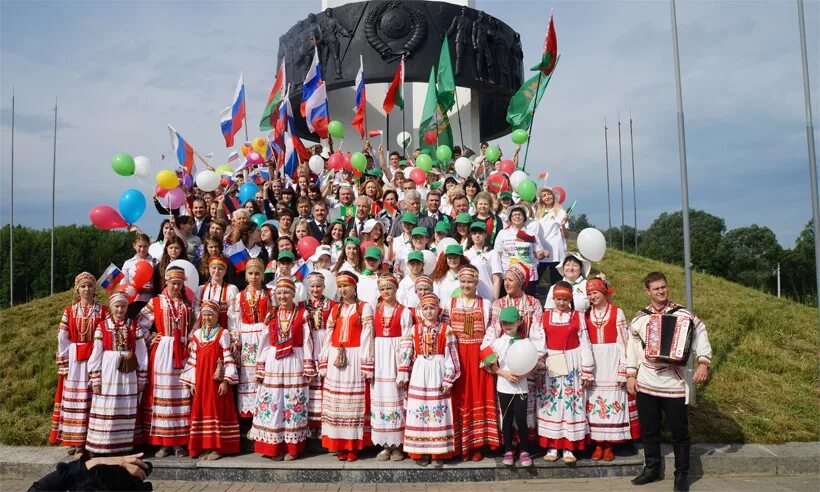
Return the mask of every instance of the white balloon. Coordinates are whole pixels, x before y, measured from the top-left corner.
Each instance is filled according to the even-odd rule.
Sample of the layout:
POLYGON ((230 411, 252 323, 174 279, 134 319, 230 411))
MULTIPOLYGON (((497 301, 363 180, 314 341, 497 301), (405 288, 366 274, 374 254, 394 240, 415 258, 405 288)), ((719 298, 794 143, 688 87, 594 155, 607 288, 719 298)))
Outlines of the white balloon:
POLYGON ((199 275, 195 266, 189 261, 181 259, 177 259, 169 263, 167 267, 179 267, 184 270, 186 275, 185 286, 190 289, 191 289, 195 294, 199 285, 199 275))
POLYGON ((443 254, 447 247, 451 245, 457 245, 458 243, 454 238, 450 237, 446 237, 440 241, 436 244, 436 248, 437 256, 443 254))
POLYGON ((516 171, 512 173, 510 177, 510 181, 511 187, 515 190, 517 190, 519 184, 526 179, 528 179, 528 176, 526 172, 520 170, 516 170, 516 171))
POLYGON ((150 162, 148 158, 144 156, 136 156, 134 158, 135 168, 134 175, 140 177, 148 177, 150 174, 150 162))
POLYGON ((396 139, 397 143, 401 148, 405 149, 412 143, 412 139, 411 134, 405 131, 406 132, 401 132, 397 135, 396 139))
POLYGON ((325 166, 325 162, 323 158, 319 155, 315 155, 309 158, 308 164, 311 171, 314 175, 320 176, 324 171, 325 166))
POLYGON ((403 173, 405 177, 405 179, 410 179, 410 173, 414 167, 410 166, 408 166, 403 169, 403 173))
POLYGON ((454 167, 456 172, 460 177, 465 178, 469 177, 471 174, 473 169, 473 165, 469 158, 463 157, 459 157, 455 162, 454 167))
POLYGON ((516 340, 509 348, 506 357, 506 361, 510 371, 517 376, 523 376, 528 374, 536 365, 538 357, 536 348, 530 340, 526 339, 516 340))
POLYGON ((604 235, 598 230, 594 228, 586 228, 580 232, 577 238, 577 244, 580 254, 590 261, 597 262, 603 259, 606 248, 606 241, 604 235))
POLYGON ((209 192, 214 191, 218 187, 220 182, 220 178, 214 171, 208 170, 204 170, 197 174, 195 181, 198 188, 205 192, 209 192))
POLYGON ((424 257, 424 264, 423 271, 424 275, 428 275, 432 274, 435 268, 436 264, 436 255, 432 252, 428 250, 423 250, 422 253, 424 257))
POLYGON ((324 295, 329 299, 335 299, 337 288, 336 284, 335 275, 331 271, 326 269, 318 270, 325 278, 325 282, 324 295))

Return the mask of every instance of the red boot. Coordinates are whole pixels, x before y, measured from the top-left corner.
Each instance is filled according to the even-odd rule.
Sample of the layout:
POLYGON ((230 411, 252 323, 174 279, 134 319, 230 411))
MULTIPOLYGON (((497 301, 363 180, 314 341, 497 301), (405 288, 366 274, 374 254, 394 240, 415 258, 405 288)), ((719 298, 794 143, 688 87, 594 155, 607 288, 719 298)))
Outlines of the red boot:
POLYGON ((612 445, 611 443, 607 443, 605 446, 603 453, 603 460, 606 461, 612 461, 616 458, 615 457, 612 445))
POLYGON ((604 450, 602 446, 601 445, 596 443, 596 446, 593 453, 591 457, 591 459, 597 461, 601 460, 604 454, 604 450))

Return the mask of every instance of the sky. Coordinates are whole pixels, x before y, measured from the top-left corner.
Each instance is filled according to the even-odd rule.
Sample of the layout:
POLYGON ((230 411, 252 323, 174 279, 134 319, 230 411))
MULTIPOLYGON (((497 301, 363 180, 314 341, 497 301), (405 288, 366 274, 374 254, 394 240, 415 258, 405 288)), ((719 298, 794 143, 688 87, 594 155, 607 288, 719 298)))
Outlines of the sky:
MULTIPOLYGON (((152 174, 177 163, 159 159, 172 153, 166 123, 171 123, 202 155, 214 151, 217 163, 228 155, 218 125, 218 113, 231 102, 239 72, 244 72, 251 137, 260 134, 257 124, 275 75, 278 37, 299 20, 321 9, 320 1, 232 2, 61 2, 1 1, 0 14, 0 225, 10 222, 11 91, 16 99, 14 222, 36 228, 50 228, 52 147, 55 98, 58 103, 56 224, 89 224, 88 211, 98 204, 117 206, 119 195, 129 187, 152 191, 154 178, 119 177, 111 169, 110 158, 119 151, 150 157, 152 174)), ((638 228, 643 230, 661 213, 681 210, 675 83, 669 2, 665 1, 476 1, 474 6, 502 20, 521 33, 525 67, 533 66, 540 56, 549 12, 554 12, 561 61, 534 119, 527 169, 533 175, 549 170, 549 184, 563 186, 577 213, 585 213, 600 230, 608 226, 604 141, 604 123, 608 126, 613 226, 621 225, 617 123, 620 115, 626 225, 634 224, 629 117, 633 119, 638 228)), ((685 121, 690 206, 724 218, 729 229, 755 224, 773 229, 783 247, 791 247, 811 215, 804 98, 796 2, 786 1, 677 1, 677 12, 685 121)), ((808 54, 814 118, 820 116, 820 1, 805 1, 808 54)), ((160 217, 150 208, 137 224, 155 236, 160 217)), ((507 136, 496 141, 511 155, 512 142, 507 136)), ((331 118, 353 118, 350 110, 335 115, 331 107, 331 118)), ((815 139, 820 135, 820 124, 816 120, 815 139)))

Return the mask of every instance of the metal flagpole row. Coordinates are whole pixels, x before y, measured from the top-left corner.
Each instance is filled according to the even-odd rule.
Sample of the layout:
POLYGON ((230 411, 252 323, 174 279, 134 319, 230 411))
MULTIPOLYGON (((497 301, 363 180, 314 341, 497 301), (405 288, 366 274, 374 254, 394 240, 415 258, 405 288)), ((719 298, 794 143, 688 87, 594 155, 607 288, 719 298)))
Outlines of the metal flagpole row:
POLYGON ((13 306, 14 302, 13 283, 14 285, 14 257, 13 248, 14 242, 13 238, 14 232, 14 144, 15 122, 15 101, 14 88, 13 86, 12 107, 11 136, 11 185, 10 198, 11 202, 10 207, 10 221, 9 254, 9 264, 10 302, 9 306, 13 306))
POLYGON ((608 220, 609 226, 608 230, 609 242, 609 246, 612 246, 612 226, 611 203, 611 193, 610 178, 608 160, 608 129, 606 125, 606 118, 605 121, 604 129, 605 141, 605 155, 606 177, 607 189, 608 211, 608 220))
POLYGON ((634 151, 633 128, 633 123, 630 110, 630 139, 631 161, 632 173, 633 197, 634 229, 635 227, 634 236, 634 240, 635 254, 638 255, 638 234, 637 213, 636 190, 636 178, 635 174, 634 151))
POLYGON ((53 152, 52 185, 52 199, 51 222, 51 251, 50 286, 50 293, 54 295, 54 262, 55 240, 55 231, 56 181, 56 155, 57 133, 57 99, 55 96, 54 119, 54 129, 53 152))
POLYGON ((618 115, 618 144, 619 158, 620 180, 620 190, 621 212, 621 217, 622 221, 621 226, 621 235, 622 251, 625 251, 625 223, 624 200, 623 175, 622 155, 621 132, 621 128, 620 115, 618 115))

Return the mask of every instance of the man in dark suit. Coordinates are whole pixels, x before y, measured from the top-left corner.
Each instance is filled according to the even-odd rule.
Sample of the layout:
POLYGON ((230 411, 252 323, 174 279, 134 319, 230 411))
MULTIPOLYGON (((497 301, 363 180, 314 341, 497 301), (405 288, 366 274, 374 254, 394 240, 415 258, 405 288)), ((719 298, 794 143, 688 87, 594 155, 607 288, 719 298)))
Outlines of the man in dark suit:
POLYGON ((193 201, 192 205, 193 223, 194 227, 193 234, 199 237, 203 242, 209 230, 211 219, 207 214, 207 209, 204 199, 198 198, 193 201))
POLYGON ((329 222, 327 221, 328 211, 328 207, 326 201, 322 199, 313 204, 312 213, 312 217, 308 222, 310 235, 321 242, 329 228, 329 222))
POLYGON ((347 221, 346 232, 346 236, 353 235, 359 237, 363 234, 364 224, 370 217, 370 211, 372 207, 372 202, 368 196, 361 195, 355 200, 356 210, 354 217, 347 221))
POLYGON ((430 232, 430 237, 432 237, 434 227, 439 221, 450 222, 450 217, 440 211, 440 207, 442 194, 440 190, 430 190, 427 195, 426 202, 427 210, 423 213, 419 215, 419 227, 426 227, 430 232))

